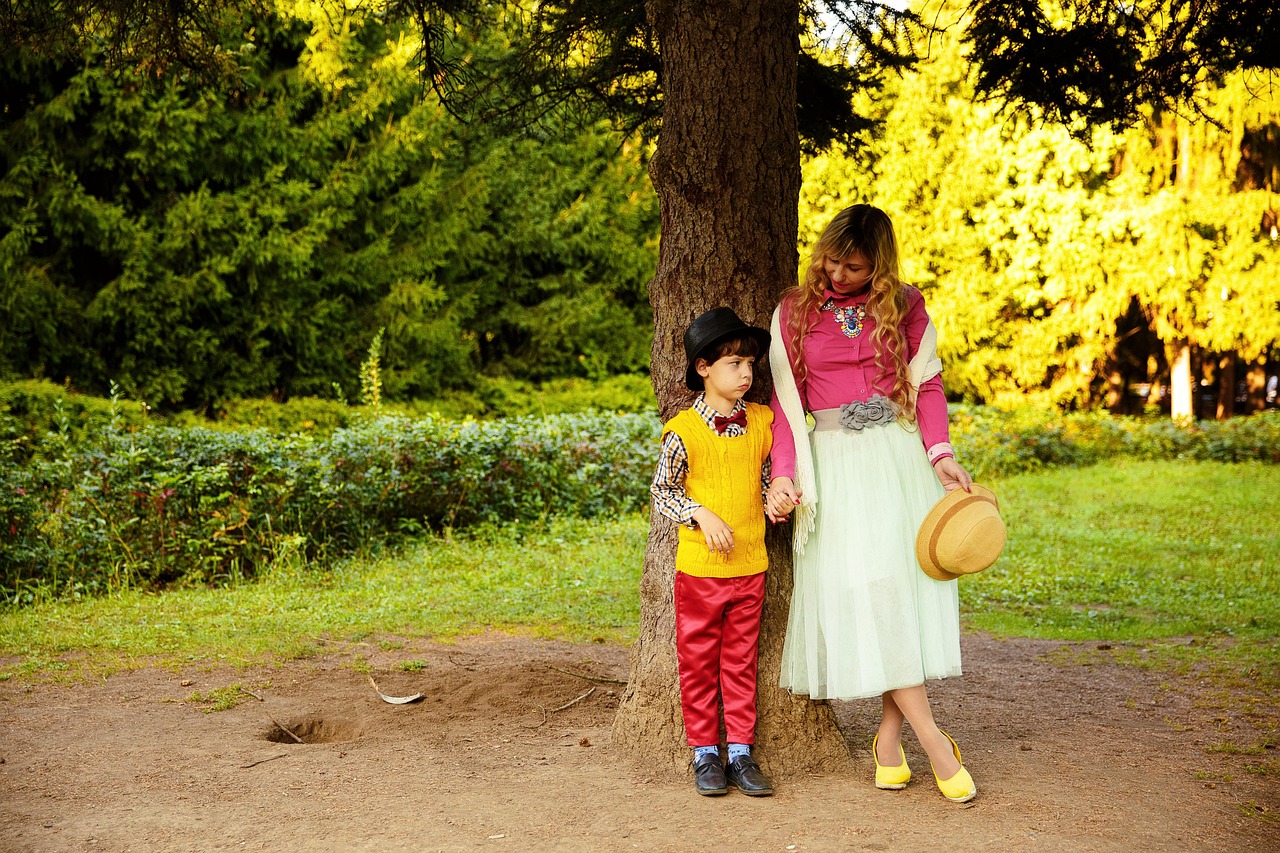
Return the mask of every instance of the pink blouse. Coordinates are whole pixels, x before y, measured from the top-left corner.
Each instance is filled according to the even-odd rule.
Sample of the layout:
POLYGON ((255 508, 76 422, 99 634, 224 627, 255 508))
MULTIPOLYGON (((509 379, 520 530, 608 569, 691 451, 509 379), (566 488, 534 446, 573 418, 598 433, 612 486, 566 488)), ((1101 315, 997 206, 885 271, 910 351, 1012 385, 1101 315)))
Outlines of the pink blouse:
MULTIPOLYGON (((808 370, 806 380, 796 379, 802 404, 806 411, 837 408, 852 401, 865 401, 875 393, 888 397, 894 385, 891 369, 877 369, 871 335, 876 321, 868 314, 863 318, 861 331, 854 338, 847 337, 836 318, 836 312, 819 310, 812 320, 812 332, 804 339, 803 358, 808 370)), ((918 391, 916 406, 921 439, 932 461, 950 455, 947 406, 940 375, 922 383, 918 391)), ((770 406, 774 413, 772 463, 773 477, 794 477, 795 465, 794 441, 775 391, 770 406)), ((907 361, 915 355, 929 319, 922 294, 915 287, 905 287, 909 307, 900 328, 907 344, 907 361)), ((834 308, 854 308, 867 302, 868 293, 841 297, 828 287, 825 295, 832 300, 834 308)), ((793 357, 792 343, 788 336, 791 302, 784 299, 779 322, 789 358, 793 357)))

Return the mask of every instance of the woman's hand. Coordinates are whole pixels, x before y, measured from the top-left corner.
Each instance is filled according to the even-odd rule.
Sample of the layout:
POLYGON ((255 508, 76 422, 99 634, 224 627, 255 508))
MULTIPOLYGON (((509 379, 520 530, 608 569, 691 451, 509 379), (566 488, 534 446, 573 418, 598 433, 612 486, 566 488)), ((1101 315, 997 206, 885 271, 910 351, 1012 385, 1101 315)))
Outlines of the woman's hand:
POLYGON ((766 498, 766 515, 772 523, 784 523, 800 502, 801 492, 796 488, 792 479, 788 477, 777 477, 772 479, 766 498))
POLYGON ((950 456, 945 456, 933 463, 934 470, 945 490, 949 492, 959 488, 964 488, 967 492, 972 484, 972 476, 950 456))

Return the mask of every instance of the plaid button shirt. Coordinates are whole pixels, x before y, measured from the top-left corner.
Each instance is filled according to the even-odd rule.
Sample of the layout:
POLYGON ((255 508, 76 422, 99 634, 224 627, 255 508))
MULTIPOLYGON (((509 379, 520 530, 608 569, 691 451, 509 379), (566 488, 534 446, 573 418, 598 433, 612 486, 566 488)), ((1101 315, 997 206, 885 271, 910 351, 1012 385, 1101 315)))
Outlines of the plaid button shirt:
MULTIPOLYGON (((698 527, 691 517, 702 506, 688 497, 684 485, 688 470, 688 453, 683 441, 675 432, 667 432, 663 437, 657 466, 651 487, 654 505, 659 513, 681 524, 685 524, 692 528, 698 527)), ((691 406, 712 431, 718 434, 713 419, 720 414, 706 404, 704 395, 700 394, 691 406)), ((771 479, 771 459, 765 458, 761 470, 762 497, 767 492, 771 479)), ((731 424, 725 427, 724 436, 731 438, 745 436, 746 428, 737 424, 731 424)), ((728 415, 732 416, 746 407, 740 399, 728 415)))

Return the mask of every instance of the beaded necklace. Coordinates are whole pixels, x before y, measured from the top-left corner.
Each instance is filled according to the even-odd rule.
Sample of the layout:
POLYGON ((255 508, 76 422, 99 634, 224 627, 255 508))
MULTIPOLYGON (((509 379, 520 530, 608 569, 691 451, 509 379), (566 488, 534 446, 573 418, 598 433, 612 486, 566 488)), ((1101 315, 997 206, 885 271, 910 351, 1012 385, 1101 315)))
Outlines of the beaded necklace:
POLYGON ((833 298, 826 301, 820 310, 833 312, 833 317, 837 325, 845 336, 852 339, 858 337, 862 331, 866 314, 866 308, 865 304, 836 307, 833 298))

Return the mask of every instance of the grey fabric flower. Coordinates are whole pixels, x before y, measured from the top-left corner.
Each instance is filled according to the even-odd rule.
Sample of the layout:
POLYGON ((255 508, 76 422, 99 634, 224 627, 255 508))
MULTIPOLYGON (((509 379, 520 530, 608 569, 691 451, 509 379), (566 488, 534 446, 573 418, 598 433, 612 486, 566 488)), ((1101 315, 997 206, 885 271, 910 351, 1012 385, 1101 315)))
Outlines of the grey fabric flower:
POLYGON ((847 429, 860 430, 867 426, 886 424, 895 420, 898 413, 898 406, 892 401, 880 394, 875 394, 865 402, 856 401, 840 406, 839 423, 847 429))

